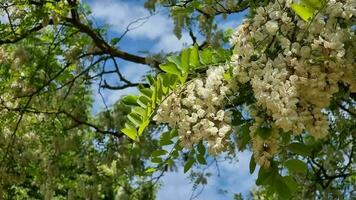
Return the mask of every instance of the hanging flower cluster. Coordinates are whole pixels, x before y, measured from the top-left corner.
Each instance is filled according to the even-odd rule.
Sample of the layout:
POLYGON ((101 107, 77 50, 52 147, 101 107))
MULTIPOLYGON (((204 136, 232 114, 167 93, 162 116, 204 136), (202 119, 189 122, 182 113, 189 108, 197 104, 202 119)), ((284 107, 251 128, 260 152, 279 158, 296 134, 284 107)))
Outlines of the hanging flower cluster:
POLYGON ((225 68, 221 66, 217 67, 213 67, 207 70, 207 78, 199 78, 190 82, 182 89, 173 93, 162 102, 153 119, 159 123, 168 123, 169 126, 178 130, 179 138, 183 147, 190 149, 193 145, 198 143, 202 140, 207 142, 209 153, 215 155, 226 149, 229 138, 229 133, 231 129, 231 118, 232 112, 224 109, 226 102, 226 97, 231 91, 231 86, 224 78, 225 68))
POLYGON ((305 131, 317 138, 323 138, 328 132, 328 122, 323 110, 329 106, 332 96, 337 92, 340 84, 356 93, 356 69, 354 64, 355 52, 355 38, 352 26, 356 11, 355 0, 328 0, 311 21, 303 21, 291 10, 292 0, 280 0, 263 7, 258 8, 254 17, 245 21, 237 30, 232 38, 232 42, 235 46, 235 51, 232 58, 233 64, 234 76, 242 83, 250 82, 257 101, 256 105, 266 112, 272 119, 273 126, 281 129, 285 132, 291 132, 295 134, 299 134, 305 131))

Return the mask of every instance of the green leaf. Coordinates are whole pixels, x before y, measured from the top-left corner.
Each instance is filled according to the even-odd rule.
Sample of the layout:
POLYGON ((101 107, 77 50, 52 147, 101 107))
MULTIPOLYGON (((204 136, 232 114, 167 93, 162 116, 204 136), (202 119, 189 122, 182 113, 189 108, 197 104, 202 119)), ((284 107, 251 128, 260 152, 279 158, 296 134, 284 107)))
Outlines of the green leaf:
POLYGON ((166 155, 168 152, 166 150, 160 149, 158 150, 157 150, 153 152, 152 153, 152 157, 158 157, 164 155, 166 155))
POLYGON ((167 94, 169 90, 170 86, 170 75, 172 74, 159 74, 159 75, 161 78, 161 87, 163 94, 167 94))
POLYGON ((147 80, 150 85, 154 85, 155 84, 155 80, 151 74, 148 74, 146 77, 147 80))
POLYGON ((244 124, 240 126, 237 132, 238 140, 237 142, 239 150, 241 151, 245 149, 246 149, 247 144, 249 144, 250 140, 251 140, 249 128, 251 124, 249 123, 244 123, 244 124))
POLYGON ((136 106, 138 105, 137 102, 138 97, 134 95, 128 95, 124 97, 123 96, 122 102, 127 105, 136 106))
POLYGON ((213 55, 212 51, 211 50, 211 49, 206 48, 204 49, 202 50, 204 51, 199 52, 200 61, 203 65, 208 65, 212 63, 213 55))
POLYGON ((325 1, 323 0, 301 0, 301 3, 307 7, 308 8, 315 11, 315 10, 320 9, 325 1))
POLYGON ((189 72, 189 63, 190 53, 190 49, 184 49, 181 53, 181 70, 185 73, 189 72))
POLYGON ((207 163, 205 159, 204 154, 202 154, 198 153, 196 158, 199 163, 203 165, 206 165, 207 163))
POLYGON ((152 96, 153 91, 149 88, 139 88, 140 93, 148 98, 151 98, 152 96))
POLYGON ((127 136, 133 140, 136 140, 137 136, 137 130, 133 127, 126 127, 120 131, 122 132, 127 136))
POLYGON ((181 74, 181 73, 177 67, 176 64, 175 64, 171 62, 167 62, 169 63, 161 64, 158 66, 164 71, 168 73, 173 74, 180 76, 181 74))
POLYGON ((311 149, 307 146, 301 143, 292 143, 290 144, 289 144, 287 148, 291 151, 297 154, 304 156, 310 156, 311 154, 311 149))
POLYGON ((307 170, 307 165, 303 162, 301 160, 295 159, 290 159, 292 160, 287 160, 284 165, 287 167, 290 172, 301 173, 305 173, 307 170))
MULTIPOLYGON (((173 129, 170 133, 172 138, 175 137, 179 136, 178 135, 178 133, 177 129, 173 129)), ((181 146, 179 145, 178 145, 177 148, 181 146)))
POLYGON ((111 40, 111 44, 114 45, 116 45, 120 40, 120 38, 112 38, 111 40))
POLYGON ((179 70, 180 66, 181 68, 181 61, 179 57, 177 56, 171 56, 167 57, 167 60, 175 64, 179 70))
POLYGON ((152 173, 156 171, 156 169, 154 168, 148 168, 148 170, 147 168, 145 172, 148 173, 152 173))
POLYGON ((162 163, 163 161, 163 159, 159 157, 153 157, 151 160, 152 163, 162 163))
POLYGON ((135 127, 139 127, 140 126, 142 122, 139 115, 134 113, 131 113, 127 116, 128 118, 135 126, 135 127))
POLYGON ((308 9, 305 5, 297 4, 292 4, 292 8, 296 13, 298 15, 305 21, 307 21, 312 17, 314 12, 309 7, 308 9))
POLYGON ((134 113, 140 115, 142 117, 146 117, 146 110, 144 108, 140 107, 137 106, 137 107, 132 108, 132 113, 134 113))
POLYGON ((274 188, 277 192, 279 196, 283 199, 289 199, 291 197, 292 193, 288 186, 287 185, 284 181, 284 179, 279 175, 277 176, 275 176, 274 183, 274 188))
POLYGON ((272 129, 267 127, 259 127, 256 132, 257 132, 258 135, 263 139, 268 139, 272 133, 272 129))
POLYGON ((270 182, 271 178, 273 174, 271 169, 264 169, 262 166, 259 171, 257 180, 256 181, 256 185, 264 185, 270 182))
POLYGON ((151 102, 152 101, 145 96, 140 96, 137 100, 137 102, 141 107, 146 108, 151 102))
POLYGON ((233 113, 232 125, 236 125, 235 126, 243 124, 244 122, 244 121, 240 119, 242 119, 242 115, 240 111, 234 110, 232 111, 233 113))
POLYGON ((139 136, 141 136, 141 135, 147 126, 149 125, 150 121, 149 119, 145 119, 147 120, 143 121, 139 128, 138 133, 139 136))
POLYGON ((194 164, 194 160, 192 159, 188 159, 184 166, 184 173, 188 172, 193 165, 194 164))
POLYGON ((173 152, 172 150, 171 156, 175 158, 177 158, 179 155, 179 151, 178 150, 174 150, 173 152))
POLYGON ((298 185, 294 179, 290 176, 285 176, 283 177, 284 181, 292 192, 293 193, 297 191, 299 186, 298 185))
POLYGON ((166 131, 168 132, 163 133, 160 138, 160 146, 164 146, 173 144, 172 140, 171 142, 170 131, 166 131))
POLYGON ((199 153, 200 154, 205 155, 206 150, 204 144, 201 142, 199 142, 197 146, 197 150, 199 153))
POLYGON ((250 174, 253 174, 255 170, 256 166, 256 161, 255 163, 254 155, 252 154, 250 159, 249 168, 250 174))
POLYGON ((190 66, 194 67, 192 68, 197 68, 199 65, 199 53, 198 46, 196 43, 192 48, 190 54, 190 58, 189 60, 190 66))

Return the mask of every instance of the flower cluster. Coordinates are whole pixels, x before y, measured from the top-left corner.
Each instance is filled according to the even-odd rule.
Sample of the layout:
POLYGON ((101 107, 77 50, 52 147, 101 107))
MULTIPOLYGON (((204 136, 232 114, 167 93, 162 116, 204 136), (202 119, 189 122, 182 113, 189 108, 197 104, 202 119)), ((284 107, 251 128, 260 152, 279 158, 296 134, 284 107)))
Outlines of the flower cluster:
POLYGON ((231 128, 231 118, 232 112, 224 109, 226 102, 226 96, 231 92, 230 85, 224 78, 225 69, 221 66, 217 67, 213 67, 207 70, 207 77, 195 79, 185 85, 183 89, 174 92, 163 101, 157 111, 157 113, 153 119, 159 123, 168 123, 169 126, 178 130, 179 138, 183 146, 189 149, 195 144, 196 144, 203 140, 207 142, 209 153, 215 155, 222 151, 226 148, 231 128))
POLYGON ((280 0, 263 7, 258 8, 254 17, 245 21, 237 30, 232 38, 232 42, 235 46, 235 51, 232 60, 234 69, 234 76, 242 83, 250 82, 257 102, 256 104, 272 118, 273 126, 284 131, 299 134, 305 131, 317 138, 323 138, 328 132, 328 118, 323 114, 323 110, 329 106, 332 97, 339 89, 340 84, 352 92, 356 92, 356 69, 354 65, 355 52, 354 48, 355 38, 352 26, 356 11, 356 3, 352 0, 334 0, 326 1, 324 7, 309 21, 304 21, 297 16, 291 8, 293 0, 280 0))
POLYGON ((281 138, 279 132, 279 128, 275 125, 270 126, 272 127, 265 127, 268 133, 267 137, 261 137, 259 134, 260 129, 266 124, 266 119, 263 118, 258 116, 258 112, 255 108, 251 108, 251 114, 254 119, 254 124, 249 128, 250 130, 250 134, 252 145, 252 149, 255 161, 261 166, 266 168, 270 167, 270 161, 274 155, 278 153, 280 148, 280 142, 281 138))

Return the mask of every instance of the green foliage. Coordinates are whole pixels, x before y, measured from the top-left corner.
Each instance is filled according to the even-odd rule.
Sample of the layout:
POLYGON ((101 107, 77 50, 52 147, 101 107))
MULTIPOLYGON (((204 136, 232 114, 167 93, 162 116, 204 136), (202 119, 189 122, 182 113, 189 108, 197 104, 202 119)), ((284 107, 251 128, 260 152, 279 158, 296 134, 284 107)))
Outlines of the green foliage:
POLYGON ((287 160, 284 165, 287 167, 290 172, 301 173, 306 173, 307 171, 307 166, 303 161, 296 159, 290 159, 292 160, 287 160))
POLYGON ((250 174, 253 174, 256 168, 256 163, 254 157, 253 153, 250 159, 249 166, 249 170, 250 174))
POLYGON ((307 146, 302 143, 294 142, 296 143, 293 143, 289 144, 287 148, 292 152, 303 156, 310 156, 311 154, 311 152, 310 147, 307 146))

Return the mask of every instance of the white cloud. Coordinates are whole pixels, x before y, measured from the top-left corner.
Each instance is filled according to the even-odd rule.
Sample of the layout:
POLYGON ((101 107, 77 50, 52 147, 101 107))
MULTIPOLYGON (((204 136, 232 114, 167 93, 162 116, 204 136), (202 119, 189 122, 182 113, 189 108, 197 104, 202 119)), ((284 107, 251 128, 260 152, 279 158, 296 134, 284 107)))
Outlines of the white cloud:
POLYGON ((127 26, 135 20, 149 16, 146 20, 141 20, 130 27, 137 27, 136 29, 129 31, 125 37, 128 37, 132 39, 147 39, 151 42, 156 42, 156 44, 153 43, 150 50, 155 53, 159 53, 161 51, 169 52, 178 51, 184 48, 184 44, 191 44, 192 42, 189 36, 186 32, 181 33, 183 38, 179 39, 172 33, 174 25, 168 14, 161 13, 157 13, 151 16, 148 10, 144 9, 142 5, 120 1, 105 0, 101 1, 95 1, 92 6, 93 16, 96 19, 100 19, 105 23, 109 24, 114 32, 120 35, 125 32, 127 26))
POLYGON ((146 38, 151 40, 160 38, 164 35, 171 33, 173 26, 172 22, 168 17, 158 13, 149 17, 150 15, 149 11, 145 9, 142 5, 139 5, 122 1, 102 0, 104 1, 95 1, 92 7, 93 14, 94 18, 102 20, 112 26, 113 30, 121 35, 125 31, 127 26, 132 22, 139 19, 148 17, 147 20, 140 20, 136 23, 130 27, 139 27, 131 31, 126 35, 132 38, 146 38))
MULTIPOLYGON (((233 162, 231 163, 227 161, 219 163, 220 176, 216 176, 217 172, 213 166, 210 171, 214 174, 208 178, 208 184, 201 195, 198 196, 197 200, 228 200, 232 199, 232 195, 235 193, 242 193, 245 195, 247 195, 254 185, 254 183, 256 176, 256 172, 252 175, 250 175, 249 170, 249 163, 251 155, 251 152, 237 153, 238 162, 233 162), (218 193, 219 189, 227 190, 229 194, 223 195, 218 193)), ((190 184, 187 176, 189 175, 183 173, 182 168, 176 172, 171 172, 166 174, 163 178, 163 185, 157 194, 158 200, 167 200, 165 199, 174 200, 189 199, 192 191, 192 184, 190 184)))
POLYGON ((152 49, 153 52, 161 52, 159 51, 168 52, 173 52, 178 51, 191 44, 192 44, 192 41, 190 37, 187 33, 183 33, 181 39, 179 40, 176 36, 172 34, 168 34, 161 37, 158 43, 156 43, 152 49))

